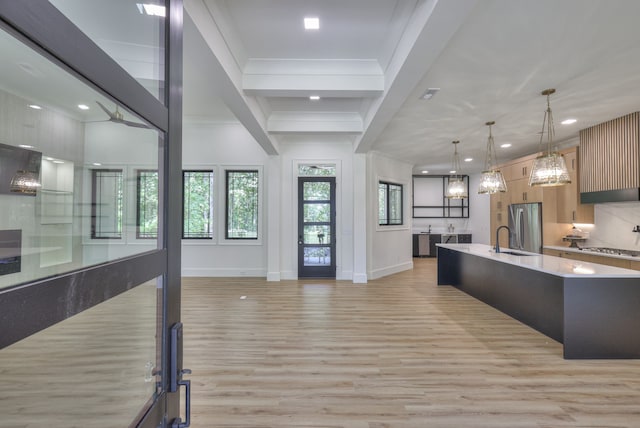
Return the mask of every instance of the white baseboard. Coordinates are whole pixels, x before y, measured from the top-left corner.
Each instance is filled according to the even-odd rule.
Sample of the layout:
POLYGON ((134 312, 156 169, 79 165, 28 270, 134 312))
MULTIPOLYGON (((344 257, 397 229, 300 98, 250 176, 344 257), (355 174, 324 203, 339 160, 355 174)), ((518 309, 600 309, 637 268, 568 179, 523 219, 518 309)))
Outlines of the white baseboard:
POLYGON ((367 283, 368 281, 367 275, 366 273, 363 273, 359 274, 354 274, 353 277, 353 283, 367 283))
POLYGON ((254 269, 232 268, 186 268, 181 271, 183 277, 266 277, 267 275, 264 269, 254 269))
POLYGON ((368 274, 369 279, 376 279, 380 278, 397 273, 413 269, 413 262, 411 261, 396 265, 374 270, 373 270, 368 274))
POLYGON ((281 280, 281 276, 280 272, 268 272, 267 275, 267 280, 268 282, 272 281, 274 282, 278 282, 281 280))

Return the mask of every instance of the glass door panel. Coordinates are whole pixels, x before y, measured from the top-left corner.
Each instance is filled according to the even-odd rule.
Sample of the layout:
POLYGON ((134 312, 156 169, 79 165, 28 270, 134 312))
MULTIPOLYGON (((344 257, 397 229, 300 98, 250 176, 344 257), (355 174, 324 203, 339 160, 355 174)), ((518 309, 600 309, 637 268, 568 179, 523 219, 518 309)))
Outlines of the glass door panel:
POLYGON ((298 277, 335 277, 335 177, 299 177, 299 232, 298 277))
POLYGON ((0 351, 0 365, 4 374, 0 377, 0 399, 3 417, 2 426, 91 427, 97 428, 104 427, 127 426, 149 407, 159 392, 160 342, 162 285, 159 278, 147 282, 5 348, 0 351))

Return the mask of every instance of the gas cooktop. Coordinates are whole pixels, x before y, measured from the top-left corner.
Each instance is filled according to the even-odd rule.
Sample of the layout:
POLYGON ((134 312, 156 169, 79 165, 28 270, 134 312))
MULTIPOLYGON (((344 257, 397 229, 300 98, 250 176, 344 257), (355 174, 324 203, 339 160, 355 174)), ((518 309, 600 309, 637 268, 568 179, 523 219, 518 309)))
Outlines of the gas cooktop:
POLYGON ((609 255, 617 255, 635 257, 640 257, 640 251, 627 250, 603 247, 587 247, 585 248, 581 248, 582 251, 591 252, 609 255))

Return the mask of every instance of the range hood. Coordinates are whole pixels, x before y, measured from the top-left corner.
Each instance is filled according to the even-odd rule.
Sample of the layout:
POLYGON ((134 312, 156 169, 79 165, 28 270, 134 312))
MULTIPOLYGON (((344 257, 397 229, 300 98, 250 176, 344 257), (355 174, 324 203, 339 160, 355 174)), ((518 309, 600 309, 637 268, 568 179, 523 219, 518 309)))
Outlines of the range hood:
POLYGON ((579 155, 580 177, 580 203, 596 203, 640 201, 640 112, 635 112, 619 118, 608 121, 580 131, 580 146, 579 155))
POLYGON ((621 202, 640 201, 640 188, 632 188, 628 189, 611 190, 592 192, 586 192, 580 193, 580 203, 583 204, 611 203, 612 202, 621 202))

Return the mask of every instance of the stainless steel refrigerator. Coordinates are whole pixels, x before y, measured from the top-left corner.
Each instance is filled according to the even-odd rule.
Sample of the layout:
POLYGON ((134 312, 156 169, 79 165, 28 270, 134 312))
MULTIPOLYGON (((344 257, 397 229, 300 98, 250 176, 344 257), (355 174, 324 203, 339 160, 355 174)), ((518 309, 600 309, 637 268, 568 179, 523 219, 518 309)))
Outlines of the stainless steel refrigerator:
POLYGON ((511 232, 509 240, 509 248, 536 253, 542 253, 542 203, 524 203, 522 204, 513 204, 509 206, 509 228, 511 232))

